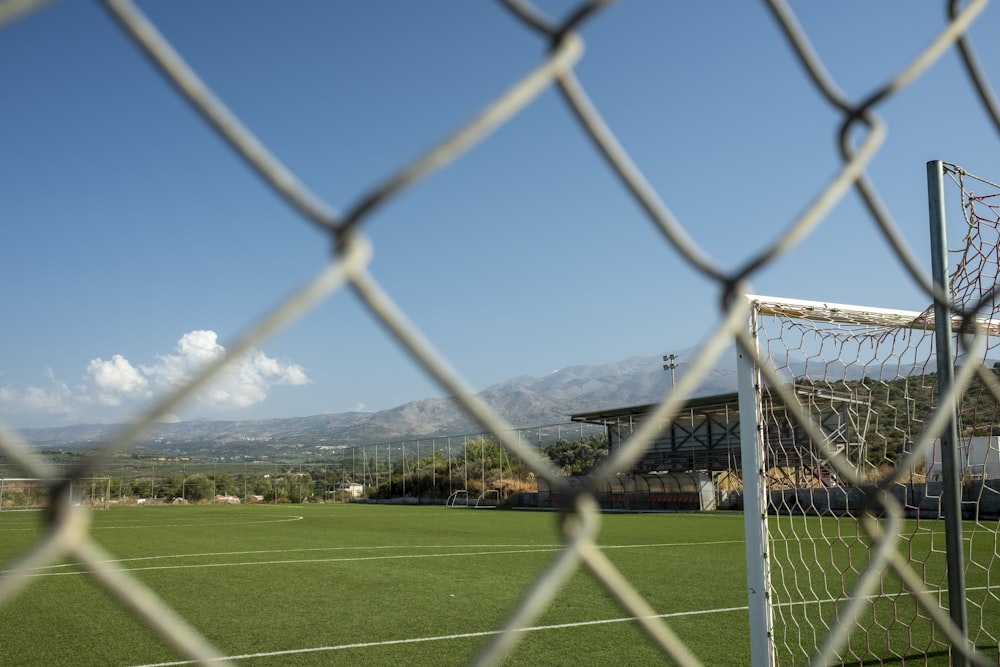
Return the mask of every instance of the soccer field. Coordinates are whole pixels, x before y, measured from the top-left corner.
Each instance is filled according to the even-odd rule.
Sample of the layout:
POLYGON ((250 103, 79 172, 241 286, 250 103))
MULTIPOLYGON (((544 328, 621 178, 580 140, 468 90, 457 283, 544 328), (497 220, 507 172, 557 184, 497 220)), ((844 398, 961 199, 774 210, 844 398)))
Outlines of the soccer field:
MULTIPOLYGON (((226 654, 243 665, 412 664, 457 665, 467 663, 498 628, 520 596, 562 546, 554 513, 363 505, 246 505, 242 506, 132 507, 93 513, 92 535, 135 577, 162 598, 226 654)), ((599 544, 608 556, 703 663, 715 665, 749 664, 742 515, 717 513, 603 515, 599 544)), ((73 564, 63 563, 38 570, 27 588, 0 610, 0 655, 18 665, 145 665, 180 662, 181 658, 73 564)), ((663 662, 663 656, 585 571, 576 573, 504 663, 597 665, 663 662)), ((36 512, 0 512, 0 562, 6 562, 37 539, 42 517, 36 512)))

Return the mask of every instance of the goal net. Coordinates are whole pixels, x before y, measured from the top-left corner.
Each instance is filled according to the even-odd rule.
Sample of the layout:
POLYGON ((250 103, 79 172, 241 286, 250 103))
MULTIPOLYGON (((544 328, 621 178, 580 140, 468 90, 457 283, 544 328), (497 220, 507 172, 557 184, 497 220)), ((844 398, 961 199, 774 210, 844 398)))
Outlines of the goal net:
MULTIPOLYGON (((753 379, 742 384, 741 392, 752 391, 749 415, 741 414, 741 422, 750 422, 754 453, 742 456, 746 480, 757 470, 757 493, 763 504, 759 526, 748 523, 748 540, 759 535, 764 559, 754 567, 769 593, 756 621, 770 628, 772 659, 783 665, 807 662, 829 638, 828 627, 843 628, 844 635, 833 655, 842 663, 864 664, 893 656, 901 661, 948 655, 951 643, 942 626, 948 602, 939 438, 928 430, 938 405, 934 323, 930 314, 752 296, 752 336, 756 343, 758 363, 743 368, 753 379)), ((958 413, 963 516, 971 523, 965 528, 966 583, 970 641, 996 659, 1000 625, 1000 592, 990 574, 997 557, 997 520, 1000 516, 1000 453, 996 401, 986 388, 989 378, 977 375, 960 393, 958 413)), ((958 354, 957 365, 974 364, 992 375, 1000 371, 988 364, 989 344, 977 359, 969 352, 958 354)), ((980 321, 991 343, 996 332, 992 321, 980 321)))
POLYGON ((0 511, 33 510, 43 509, 49 505, 53 491, 63 484, 68 484, 70 497, 73 503, 107 510, 111 501, 111 477, 93 477, 68 480, 52 479, 0 477, 0 511))

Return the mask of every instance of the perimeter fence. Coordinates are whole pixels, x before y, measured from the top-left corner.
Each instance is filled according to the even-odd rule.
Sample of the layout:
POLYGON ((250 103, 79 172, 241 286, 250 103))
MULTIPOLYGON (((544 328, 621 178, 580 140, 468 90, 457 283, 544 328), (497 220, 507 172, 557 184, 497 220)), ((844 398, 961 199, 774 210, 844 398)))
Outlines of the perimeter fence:
MULTIPOLYGON (((476 503, 489 494, 493 504, 520 505, 532 502, 519 496, 539 490, 534 472, 513 453, 508 452, 492 434, 481 433, 430 437, 353 446, 321 446, 316 454, 291 459, 268 455, 260 459, 248 455, 201 458, 164 452, 136 451, 123 454, 92 474, 109 482, 87 498, 92 505, 165 503, 236 502, 280 503, 358 501, 428 504, 443 504, 459 491, 476 503)), ((509 436, 526 447, 542 450, 554 446, 576 451, 585 446, 599 458, 608 452, 603 426, 576 422, 511 429, 509 436)), ((2 494, 4 480, 37 490, 31 497, 47 499, 49 491, 41 479, 22 480, 19 466, 8 464, 0 454, 0 511, 5 510, 4 499, 13 507, 23 505, 2 494)), ((69 479, 88 452, 43 451, 48 471, 58 480, 69 479)), ((581 473, 565 463, 563 474, 581 473)))
MULTIPOLYGON (((885 264, 901 264, 928 299, 960 316, 974 315, 996 298, 996 285, 988 285, 973 302, 954 301, 934 284, 903 241, 898 227, 884 206, 868 169, 885 141, 887 124, 876 112, 954 49, 970 79, 970 94, 963 104, 981 104, 994 125, 1000 128, 1000 110, 965 32, 982 14, 987 2, 946 3, 940 30, 929 45, 876 88, 853 100, 843 94, 787 3, 773 0, 765 5, 823 101, 838 118, 841 164, 834 178, 820 185, 797 217, 761 250, 724 266, 698 247, 617 141, 574 72, 584 52, 580 28, 614 10, 610 2, 581 2, 558 23, 527 3, 510 0, 504 3, 512 17, 550 46, 540 64, 449 137, 356 198, 359 204, 340 214, 305 187, 220 100, 130 0, 107 0, 104 4, 122 28, 223 140, 308 222, 329 233, 337 252, 308 285, 270 311, 176 392, 162 398, 74 468, 67 477, 82 480, 105 468, 113 457, 211 381, 228 365, 333 293, 351 289, 387 334, 476 420, 558 496, 565 512, 560 529, 553 534, 565 544, 473 660, 478 664, 496 664, 504 658, 570 578, 581 570, 589 574, 675 664, 696 665, 700 661, 677 637, 668 622, 596 545, 602 529, 595 490, 601 481, 633 467, 656 436, 695 391, 731 340, 765 370, 769 365, 745 332, 751 306, 745 296, 748 281, 796 249, 850 192, 857 196, 890 248, 885 264), (551 87, 565 102, 568 120, 578 122, 600 156, 674 251, 717 290, 721 319, 672 391, 659 403, 650 419, 604 461, 589 484, 573 485, 536 450, 509 436, 510 429, 421 334, 369 270, 372 248, 361 233, 373 212, 477 144, 492 131, 518 115, 525 106, 551 87)), ((83 564, 95 581, 183 657, 207 665, 227 662, 207 638, 131 575, 121 570, 90 534, 87 508, 74 506, 66 484, 13 431, 0 430, 0 451, 16 466, 18 477, 50 479, 50 496, 60 511, 46 513, 51 525, 38 542, 5 566, 0 582, 0 606, 29 586, 29 571, 65 558, 83 564)), ((849 563, 856 583, 828 626, 810 626, 808 644, 797 647, 816 664, 857 659, 842 651, 861 613, 856 606, 878 591, 889 568, 904 581, 920 614, 948 640, 956 663, 996 664, 997 656, 979 653, 942 612, 943 603, 916 581, 895 533, 870 528, 881 512, 893 516, 896 506, 882 495, 870 492, 857 531, 867 545, 864 558, 849 563)), ((48 3, 42 1, 10 0, 0 5, 0 25, 31 19, 30 11, 48 3)), ((946 427, 933 409, 917 441, 927 448, 946 427)), ((813 425, 813 416, 794 400, 786 402, 789 419, 801 425, 813 425)), ((991 374, 976 375, 993 403, 1000 401, 1000 388, 991 374)), ((861 661, 880 661, 890 656, 864 655, 861 661)), ((968 374, 957 377, 959 382, 972 382, 968 374)))

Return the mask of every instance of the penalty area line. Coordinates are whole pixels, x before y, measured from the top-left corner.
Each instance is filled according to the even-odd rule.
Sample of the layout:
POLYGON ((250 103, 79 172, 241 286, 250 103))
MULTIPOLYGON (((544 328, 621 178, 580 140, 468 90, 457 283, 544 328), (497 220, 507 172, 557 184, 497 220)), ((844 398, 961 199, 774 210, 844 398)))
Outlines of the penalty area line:
MULTIPOLYGON (((372 648, 387 646, 481 638, 503 634, 503 630, 484 631, 404 639, 377 641, 273 651, 225 656, 210 660, 210 662, 245 660, 344 650, 372 648)), ((525 633, 632 622, 640 621, 640 617, 622 617, 616 618, 528 627, 511 630, 511 632, 525 633)), ((748 606, 738 606, 715 609, 659 614, 647 617, 661 619, 746 611, 748 606)), ((176 661, 140 664, 130 667, 170 667, 197 664, 193 659, 176 661)))
MULTIPOLYGON (((344 557, 312 558, 248 561, 192 563, 186 564, 170 564, 121 567, 121 571, 169 570, 327 563, 347 563, 354 562, 498 555, 544 553, 566 549, 565 545, 499 544, 495 545, 448 545, 402 546, 392 545, 345 547, 322 547, 280 550, 265 550, 163 555, 107 560, 100 562, 119 564, 169 559, 269 554, 274 553, 339 552, 365 550, 377 551, 389 549, 426 549, 441 550, 434 553, 417 553, 344 557), (448 549, 489 549, 481 551, 444 551, 448 549)), ((25 577, 36 577, 77 576, 85 574, 85 570, 73 569, 81 564, 74 562, 50 565, 32 568, 33 572, 21 574, 25 577)), ((736 540, 698 543, 671 543, 616 545, 597 545, 600 550, 655 548, 666 548, 729 544, 737 544, 736 540)), ((0 576, 11 572, 7 570, 0 570, 0 576)))

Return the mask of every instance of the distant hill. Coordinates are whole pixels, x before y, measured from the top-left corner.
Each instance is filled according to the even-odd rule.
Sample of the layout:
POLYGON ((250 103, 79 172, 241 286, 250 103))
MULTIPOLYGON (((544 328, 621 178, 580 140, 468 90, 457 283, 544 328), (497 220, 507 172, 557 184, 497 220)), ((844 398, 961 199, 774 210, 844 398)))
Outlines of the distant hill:
MULTIPOLYGON (((228 421, 192 421, 156 425, 136 444, 136 448, 175 454, 243 456, 255 458, 263 452, 293 448, 312 450, 422 438, 477 433, 483 430, 463 413, 450 398, 429 398, 377 412, 354 412, 279 419, 228 421)), ((635 356, 617 363, 571 366, 541 377, 521 376, 487 387, 479 396, 507 422, 517 428, 565 423, 573 413, 657 402, 670 388, 670 373, 663 369, 661 356, 635 356)), ((26 440, 41 449, 89 449, 109 439, 121 425, 87 424, 62 427, 26 429, 19 431, 26 440)), ((702 396, 736 390, 735 354, 730 350, 717 369, 707 376, 697 393, 702 396)), ((697 350, 677 352, 679 359, 675 374, 678 380, 686 370, 685 359, 694 359, 697 350)))

